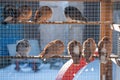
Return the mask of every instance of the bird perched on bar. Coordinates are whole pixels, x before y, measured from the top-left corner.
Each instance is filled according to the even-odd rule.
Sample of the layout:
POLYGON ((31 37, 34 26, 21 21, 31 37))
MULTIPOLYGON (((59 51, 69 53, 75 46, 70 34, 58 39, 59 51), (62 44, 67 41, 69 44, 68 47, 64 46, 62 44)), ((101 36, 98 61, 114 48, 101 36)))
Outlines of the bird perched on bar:
POLYGON ((67 19, 69 20, 73 20, 77 21, 75 20, 79 21, 83 21, 87 22, 87 18, 83 16, 79 9, 76 9, 78 8, 71 6, 69 6, 65 8, 64 13, 67 19))
POLYGON ((5 20, 1 23, 3 24, 7 24, 7 23, 12 21, 19 16, 19 12, 16 7, 15 5, 5 5, 4 9, 3 10, 3 15, 2 15, 4 19, 5 20))
POLYGON ((6 24, 9 22, 16 22, 14 23, 18 22, 22 22, 27 21, 31 18, 32 14, 32 10, 29 6, 25 5, 23 5, 17 9, 16 6, 12 5, 6 5, 4 8, 3 15, 4 13, 3 17, 4 15, 4 21, 1 23, 6 24))
POLYGON ((54 40, 50 42, 45 46, 45 47, 43 51, 41 52, 39 56, 43 59, 48 59, 54 56, 58 56, 62 54, 64 51, 64 47, 65 49, 64 44, 61 40, 54 40))
POLYGON ((107 60, 108 60, 110 55, 112 51, 112 43, 111 39, 107 36, 105 36, 99 41, 98 46, 99 59, 102 61, 100 62, 106 64, 107 60))
POLYGON ((90 63, 88 62, 92 61, 94 53, 96 49, 96 44, 93 38, 88 38, 87 40, 83 42, 83 51, 82 51, 87 63, 90 63))
POLYGON ((74 65, 75 64, 79 64, 80 63, 80 59, 82 56, 82 46, 79 41, 73 40, 69 42, 67 47, 68 51, 68 52, 71 56, 73 60, 74 65))
POLYGON ((50 7, 46 6, 44 6, 40 7, 38 10, 37 9, 34 17, 34 21, 37 22, 44 22, 50 19, 52 15, 52 9, 50 7))
POLYGON ((18 8, 19 13, 20 12, 18 17, 17 18, 18 21, 21 22, 27 21, 30 20, 31 16, 32 18, 32 10, 30 6, 26 5, 22 5, 22 6, 18 8))
MULTIPOLYGON (((31 46, 28 40, 22 39, 24 40, 20 40, 17 42, 16 49, 16 56, 22 56, 20 57, 24 56, 28 56, 31 49, 31 46)), ((20 70, 19 63, 21 60, 20 59, 18 60, 17 58, 16 63, 16 67, 15 68, 18 72, 20 70)))
POLYGON ((82 57, 82 46, 79 41, 75 40, 73 40, 69 42, 67 46, 68 54, 71 55, 72 58, 64 64, 60 70, 57 75, 56 80, 73 80, 73 79, 78 71, 83 68, 86 64, 85 58, 84 60, 82 57))

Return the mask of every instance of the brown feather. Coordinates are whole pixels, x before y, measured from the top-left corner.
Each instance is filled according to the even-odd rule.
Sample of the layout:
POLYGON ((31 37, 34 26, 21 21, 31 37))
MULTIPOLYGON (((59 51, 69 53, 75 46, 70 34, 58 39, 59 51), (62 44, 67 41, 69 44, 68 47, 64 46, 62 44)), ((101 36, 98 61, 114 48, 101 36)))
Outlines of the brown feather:
POLYGON ((73 40, 68 43, 68 48, 67 46, 68 50, 68 53, 71 54, 72 54, 75 46, 79 46, 79 51, 83 50, 82 49, 82 47, 80 43, 81 42, 75 41, 77 40, 73 40))
POLYGON ((44 6, 40 7, 38 10, 37 9, 34 17, 34 21, 37 22, 42 21, 40 22, 45 21, 46 21, 50 19, 52 15, 52 11, 50 7, 46 6, 44 6))
POLYGON ((52 41, 45 46, 44 50, 40 53, 40 57, 47 58, 49 58, 55 55, 61 55, 64 51, 64 43, 60 40, 55 40, 53 41, 52 41))
POLYGON ((18 8, 20 9, 18 9, 20 13, 19 17, 17 18, 19 22, 20 21, 26 21, 30 20, 30 19, 32 16, 32 11, 31 7, 27 6, 28 5, 24 5, 20 7, 18 8))
POLYGON ((86 59, 87 62, 91 62, 89 61, 91 60, 96 49, 96 44, 93 38, 88 38, 85 42, 84 40, 83 47, 83 54, 86 59))
POLYGON ((68 51, 68 52, 71 56, 73 60, 74 65, 75 64, 79 64, 80 59, 82 55, 82 47, 80 43, 81 42, 75 41, 77 40, 73 40, 69 42, 67 47, 68 51))
POLYGON ((98 46, 98 50, 99 56, 104 55, 102 54, 107 54, 107 57, 109 57, 112 52, 112 42, 110 38, 106 36, 104 37, 99 41, 98 46), (105 48, 106 50, 106 52, 103 52, 102 49, 105 48))

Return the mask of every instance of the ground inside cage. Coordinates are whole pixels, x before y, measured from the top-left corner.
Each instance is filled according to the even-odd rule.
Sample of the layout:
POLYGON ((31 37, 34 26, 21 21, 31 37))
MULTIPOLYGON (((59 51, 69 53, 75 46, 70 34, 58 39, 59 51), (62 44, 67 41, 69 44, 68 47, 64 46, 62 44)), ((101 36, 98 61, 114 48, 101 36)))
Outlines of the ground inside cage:
POLYGON ((15 64, 13 64, 5 68, 1 69, 0 70, 0 80, 49 80, 47 79, 51 80, 55 80, 56 76, 56 74, 57 74, 59 70, 57 69, 50 69, 49 66, 51 65, 47 64, 42 64, 44 65, 41 65, 45 67, 41 67, 41 69, 37 72, 32 71, 31 68, 27 67, 27 68, 22 67, 22 70, 18 72, 13 68, 15 68, 15 64))
MULTIPOLYGON (((11 80, 9 79, 14 80, 49 80, 47 79, 51 80, 55 80, 57 74, 59 70, 57 69, 50 69, 49 66, 51 65, 47 64, 42 64, 42 65, 41 69, 37 72, 32 71, 30 68, 26 68, 22 67, 22 70, 18 72, 15 70, 14 69, 15 65, 13 64, 5 68, 1 69, 0 70, 0 79, 3 80, 11 80)), ((79 70, 77 74, 75 75, 74 80, 78 80, 82 79, 87 80, 92 80, 90 79, 95 80, 100 80, 100 63, 98 59, 90 63, 84 67, 80 70, 79 70)), ((120 67, 118 66, 114 63, 112 64, 113 66, 113 70, 112 68, 113 74, 112 72, 113 76, 113 80, 118 80, 120 79, 119 75, 117 75, 116 71, 119 70, 120 70, 120 67)))

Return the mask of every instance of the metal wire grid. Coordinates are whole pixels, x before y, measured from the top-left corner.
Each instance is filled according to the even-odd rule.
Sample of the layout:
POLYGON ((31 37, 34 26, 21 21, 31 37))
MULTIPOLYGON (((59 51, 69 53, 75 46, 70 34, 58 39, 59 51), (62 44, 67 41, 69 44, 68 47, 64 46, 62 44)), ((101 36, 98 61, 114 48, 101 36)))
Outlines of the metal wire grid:
MULTIPOLYGON (((83 41, 90 37, 95 39, 96 43, 98 43, 100 34, 99 29, 100 31, 100 26, 98 25, 89 25, 71 24, 42 24, 38 25, 24 24, 0 24, 1 28, 0 26, 0 55, 4 56, 6 55, 10 55, 7 46, 9 44, 16 44, 17 41, 24 38, 24 39, 33 40, 38 40, 39 44, 39 48, 41 52, 42 51, 46 44, 51 41, 55 39, 59 39, 65 42, 65 47, 67 47, 67 43, 72 40, 74 39, 79 40, 82 44, 83 42, 83 41)), ((53 12, 52 17, 48 20, 55 21, 63 21, 67 20, 64 14, 64 9, 69 5, 70 5, 77 8, 81 11, 82 15, 86 17, 88 21, 99 21, 100 19, 100 3, 95 2, 91 3, 75 2, 60 2, 59 5, 55 5, 55 7, 52 3, 58 4, 56 3, 58 2, 33 2, 23 2, 17 3, 13 2, 9 3, 7 1, 4 3, 0 3, 1 5, 1 13, 3 10, 4 5, 9 4, 15 4, 17 8, 18 7, 25 4, 29 5, 32 9, 33 13, 32 18, 29 20, 33 20, 34 19, 34 15, 36 11, 42 3, 46 3, 47 7, 49 5, 53 12), (63 6, 60 6, 61 5, 63 6)), ((1 75, 1 79, 4 80, 9 80, 7 79, 11 78, 11 80, 14 80, 18 79, 17 75, 14 74, 13 76, 4 76, 8 73, 3 70, 3 74, 1 75)), ((6 59, 2 59, 1 62, 1 68, 4 65, 10 63, 7 61, 9 60, 5 61, 6 59)), ((22 73, 23 77, 21 78, 25 79, 29 79, 23 75, 27 74, 26 73, 22 73)), ((115 8, 114 10, 119 10, 119 6, 118 5, 117 7, 115 3, 115 8)), ((36 79, 36 75, 33 73, 34 77, 30 79, 36 79)), ((67 54, 67 49, 65 49, 64 54, 67 54)), ((117 37, 116 33, 113 37, 117 37)), ((113 47, 113 52, 115 48, 116 50, 116 47, 113 47)), ((45 77, 42 77, 43 80, 45 80, 45 77)), ((72 11, 75 13, 76 15, 76 11, 72 11)), ((113 46, 117 46, 114 44, 113 42, 113 46)), ((50 80, 53 79, 51 76, 50 80)), ((47 76, 45 75, 43 74, 43 76, 47 76)), ((75 16, 75 17, 79 17, 77 16, 75 16)), ((0 19, 3 20, 3 19, 4 18, 0 19)), ((53 74, 49 75, 52 76, 52 75, 53 74)), ((114 43, 114 38, 113 41, 114 43)), ((74 19, 74 15, 73 17, 74 19)))

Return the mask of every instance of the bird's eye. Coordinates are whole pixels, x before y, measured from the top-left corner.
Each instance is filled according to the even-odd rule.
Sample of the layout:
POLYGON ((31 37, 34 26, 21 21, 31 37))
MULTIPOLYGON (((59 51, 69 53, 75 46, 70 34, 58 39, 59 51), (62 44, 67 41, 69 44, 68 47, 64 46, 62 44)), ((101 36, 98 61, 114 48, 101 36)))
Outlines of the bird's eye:
POLYGON ((27 45, 24 47, 29 47, 27 45))

